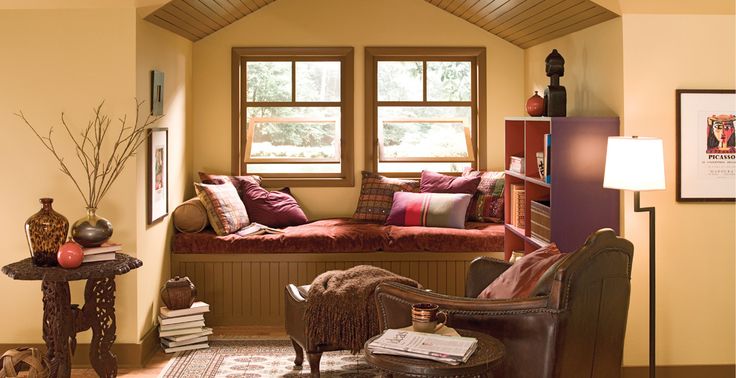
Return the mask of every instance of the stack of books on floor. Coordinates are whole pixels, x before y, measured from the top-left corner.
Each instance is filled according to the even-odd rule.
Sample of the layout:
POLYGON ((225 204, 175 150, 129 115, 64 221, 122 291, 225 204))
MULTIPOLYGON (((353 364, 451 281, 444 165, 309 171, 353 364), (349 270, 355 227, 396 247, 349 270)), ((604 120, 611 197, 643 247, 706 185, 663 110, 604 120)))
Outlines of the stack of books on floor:
POLYGON ((476 338, 468 337, 451 337, 434 334, 409 331, 397 329, 388 329, 383 334, 368 345, 368 349, 371 353, 410 357, 431 360, 456 365, 467 361, 477 348, 478 343, 476 338))
POLYGON ((84 257, 83 259, 83 263, 95 262, 104 261, 110 261, 115 260, 115 254, 122 251, 122 245, 115 243, 105 243, 98 247, 87 248, 83 248, 84 257))
POLYGON ((188 350, 209 348, 209 335, 212 335, 212 329, 205 327, 204 315, 202 314, 209 312, 209 304, 202 302, 196 302, 189 308, 175 310, 171 310, 166 307, 161 307, 158 318, 159 324, 159 334, 161 341, 161 345, 166 353, 171 353, 188 350))

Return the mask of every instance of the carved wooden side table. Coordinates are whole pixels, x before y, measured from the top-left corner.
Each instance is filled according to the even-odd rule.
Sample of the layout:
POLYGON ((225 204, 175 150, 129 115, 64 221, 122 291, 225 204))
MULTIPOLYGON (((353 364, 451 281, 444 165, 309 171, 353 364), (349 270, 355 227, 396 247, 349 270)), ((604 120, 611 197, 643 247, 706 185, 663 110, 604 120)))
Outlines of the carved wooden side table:
POLYGON ((71 356, 76 348, 76 334, 92 328, 92 339, 90 347, 90 363, 100 377, 115 377, 117 373, 117 360, 111 349, 116 337, 115 300, 115 276, 124 274, 143 265, 142 261, 122 253, 117 253, 114 261, 87 263, 75 269, 66 269, 59 267, 36 267, 29 258, 4 266, 2 272, 12 278, 18 280, 40 280, 43 294, 43 338, 47 346, 47 357, 50 363, 50 377, 55 378, 68 378, 71 373, 71 356), (84 296, 85 302, 82 308, 71 304, 69 281, 87 279, 84 296))
POLYGON ((380 335, 374 336, 365 343, 364 354, 366 362, 382 372, 386 377, 476 377, 491 378, 495 375, 491 372, 502 360, 505 354, 505 346, 498 340, 483 333, 467 330, 455 329, 462 336, 478 338, 478 345, 476 350, 467 362, 456 365, 452 365, 424 359, 371 353, 367 346, 380 335))

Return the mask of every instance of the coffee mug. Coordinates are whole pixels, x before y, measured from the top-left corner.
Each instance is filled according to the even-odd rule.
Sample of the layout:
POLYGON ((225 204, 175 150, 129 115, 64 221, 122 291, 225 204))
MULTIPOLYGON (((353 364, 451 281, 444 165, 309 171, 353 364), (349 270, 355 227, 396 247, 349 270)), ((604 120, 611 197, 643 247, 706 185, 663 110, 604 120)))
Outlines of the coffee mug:
POLYGON ((447 315, 444 311, 439 311, 439 306, 435 304, 425 303, 419 303, 412 306, 412 323, 414 331, 428 333, 434 333, 447 323, 447 315), (443 321, 438 323, 438 317, 442 316, 443 321))

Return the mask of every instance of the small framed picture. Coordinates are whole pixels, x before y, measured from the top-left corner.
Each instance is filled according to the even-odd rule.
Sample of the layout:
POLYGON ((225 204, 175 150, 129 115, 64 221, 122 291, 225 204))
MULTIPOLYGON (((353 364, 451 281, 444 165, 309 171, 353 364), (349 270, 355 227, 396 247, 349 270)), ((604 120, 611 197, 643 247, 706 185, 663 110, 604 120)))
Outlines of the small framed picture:
POLYGON ((153 128, 149 134, 147 163, 148 163, 147 185, 148 201, 147 211, 148 217, 148 224, 154 223, 164 218, 168 213, 168 129, 164 128, 153 128))
POLYGON ((164 73, 156 70, 151 70, 151 115, 158 116, 163 115, 164 87, 164 73))
POLYGON ((734 129, 736 118, 736 90, 676 90, 677 164, 677 202, 736 202, 736 136, 734 129))

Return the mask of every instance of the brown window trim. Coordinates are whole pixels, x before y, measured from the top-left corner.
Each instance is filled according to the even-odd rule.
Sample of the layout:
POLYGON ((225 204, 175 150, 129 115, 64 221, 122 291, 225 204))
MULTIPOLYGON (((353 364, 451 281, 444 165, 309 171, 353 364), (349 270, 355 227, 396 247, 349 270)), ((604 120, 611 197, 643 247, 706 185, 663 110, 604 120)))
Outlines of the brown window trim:
MULTIPOLYGON (((365 168, 378 173, 378 164, 379 148, 377 128, 377 61, 382 60, 424 60, 435 61, 459 59, 470 60, 475 68, 473 72, 476 79, 470 84, 474 87, 471 91, 472 112, 471 121, 475 124, 472 130, 471 143, 476 147, 474 160, 471 164, 474 169, 486 169, 486 126, 487 122, 486 85, 486 47, 365 47, 365 168)), ((391 177, 418 178, 420 173, 399 173, 383 172, 380 174, 391 177)), ((408 106, 423 106, 427 104, 423 101, 403 101, 399 102, 387 102, 383 103, 408 106)), ((438 106, 455 104, 457 102, 440 102, 432 101, 431 104, 438 106)))
MULTIPOLYGON (((276 47, 272 48, 254 47, 233 47, 232 51, 231 138, 231 172, 235 175, 247 174, 245 159, 245 150, 248 127, 245 123, 246 105, 245 107, 246 89, 242 81, 245 64, 248 60, 275 60, 284 59, 297 61, 327 59, 339 60, 341 64, 341 96, 340 100, 341 114, 340 124, 341 142, 340 146, 341 162, 341 173, 331 174, 257 174, 263 177, 263 185, 270 187, 288 186, 323 187, 354 186, 354 49, 350 47, 276 47)), ((307 105, 312 106, 335 106, 334 102, 313 102, 309 103, 301 102, 297 106, 307 105)), ((250 106, 257 106, 271 103, 252 102, 250 106)), ((292 86, 296 85, 292 75, 292 86)))

